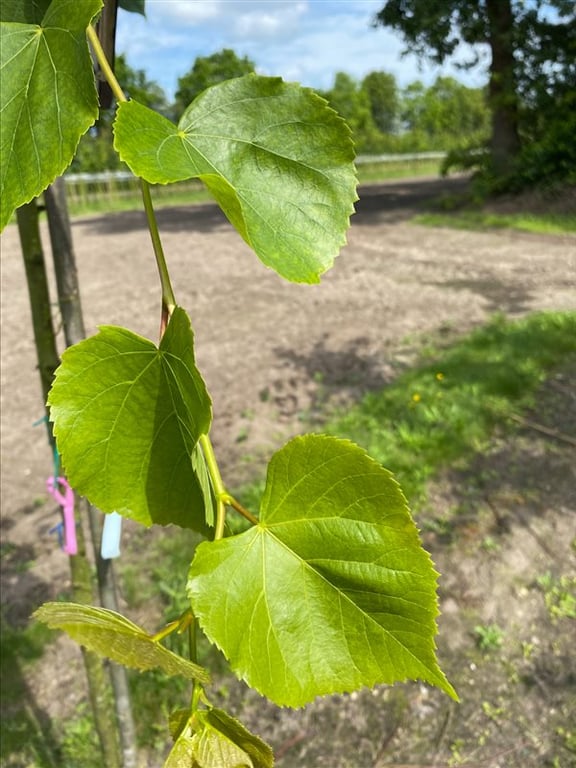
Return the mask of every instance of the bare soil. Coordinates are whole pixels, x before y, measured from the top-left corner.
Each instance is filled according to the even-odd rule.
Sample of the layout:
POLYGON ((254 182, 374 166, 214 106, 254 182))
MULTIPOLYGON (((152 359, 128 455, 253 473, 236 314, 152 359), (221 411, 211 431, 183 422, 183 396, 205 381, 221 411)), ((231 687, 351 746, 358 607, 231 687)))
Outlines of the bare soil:
MULTIPOLYGON (((417 521, 442 577, 440 583, 439 657, 442 665, 461 696, 460 705, 418 683, 321 699, 302 711, 279 710, 228 677, 220 681, 220 696, 229 709, 276 748, 278 765, 288 768, 466 765, 529 768, 576 765, 576 675, 574 619, 551 617, 536 579, 543 574, 576 576, 576 448, 564 437, 576 438, 576 363, 568 360, 543 387, 530 422, 510 437, 496 436, 489 450, 477 456, 470 467, 439 476, 417 521), (503 643, 481 652, 474 637, 474 627, 499 626, 503 643), (445 515, 449 526, 432 524, 445 515)), ((214 400, 214 442, 227 484, 235 488, 261 471, 264 461, 321 408, 343 405, 391 380, 397 360, 409 358, 418 335, 437 332, 462 333, 485 322, 496 311, 513 318, 538 310, 576 309, 576 237, 424 228, 410 223, 411 216, 440 193, 458 193, 466 181, 418 180, 364 188, 345 249, 319 287, 288 285, 260 264, 213 205, 161 210, 158 219, 179 303, 189 311, 195 331, 198 361, 214 400)), ((50 531, 58 520, 58 509, 46 496, 45 479, 53 471, 44 427, 32 425, 43 413, 17 229, 10 225, 2 236, 2 609, 5 622, 21 627, 38 604, 66 592, 69 586, 68 564, 50 531)), ((86 326, 91 334, 99 324, 119 324, 156 339, 159 319, 159 289, 144 218, 141 212, 77 219, 73 226, 86 326)), ((44 728, 72 715, 85 697, 79 651, 63 637, 48 647, 42 661, 23 670, 28 700, 10 705, 30 707, 44 728)), ((134 618, 153 630, 157 617, 142 613, 134 618)))

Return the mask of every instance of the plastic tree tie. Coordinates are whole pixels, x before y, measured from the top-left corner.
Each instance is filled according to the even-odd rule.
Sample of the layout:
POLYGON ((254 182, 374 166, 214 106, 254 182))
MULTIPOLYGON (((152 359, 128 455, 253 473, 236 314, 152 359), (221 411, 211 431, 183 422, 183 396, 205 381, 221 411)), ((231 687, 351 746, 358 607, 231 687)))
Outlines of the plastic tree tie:
POLYGON ((64 527, 64 543, 63 550, 67 555, 77 555, 76 525, 74 513, 74 494, 66 479, 62 477, 51 477, 47 479, 47 489, 50 494, 61 507, 63 511, 64 527))
POLYGON ((104 559, 112 559, 120 556, 120 543, 122 523, 122 517, 116 512, 105 514, 102 536, 101 547, 101 557, 104 559))

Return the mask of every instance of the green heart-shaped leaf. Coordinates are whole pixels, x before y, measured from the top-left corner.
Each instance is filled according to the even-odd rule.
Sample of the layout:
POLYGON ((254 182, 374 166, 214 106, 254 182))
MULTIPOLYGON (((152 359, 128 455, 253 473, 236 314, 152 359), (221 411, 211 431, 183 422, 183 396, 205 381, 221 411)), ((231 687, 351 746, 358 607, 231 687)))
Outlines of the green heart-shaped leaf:
POLYGON ((116 149, 134 173, 152 183, 162 184, 199 176, 211 191, 231 222, 264 263, 290 281, 314 283, 331 266, 345 238, 356 195, 353 147, 349 130, 342 119, 315 93, 296 84, 285 84, 281 79, 249 75, 210 87, 192 103, 176 126, 164 117, 133 101, 120 104, 114 128, 116 149))
POLYGON ((90 650, 125 666, 141 670, 160 668, 167 674, 173 676, 182 676, 205 684, 209 682, 209 675, 203 668, 173 653, 157 642, 152 636, 120 614, 106 609, 72 603, 53 602, 44 604, 34 613, 34 617, 54 629, 64 630, 72 639, 90 650))
POLYGON ((424 552, 401 490, 389 472, 352 443, 331 437, 311 435, 294 439, 271 459, 259 524, 240 535, 199 545, 190 569, 188 589, 194 611, 208 637, 222 649, 236 673, 250 685, 280 705, 301 706, 319 695, 348 691, 371 685, 418 678, 438 686, 455 698, 455 692, 436 663, 434 639, 437 613, 436 576, 430 557, 424 552), (226 595, 220 600, 214 600, 214 594, 226 595))
POLYGON ((0 152, 2 159, 0 186, 0 230, 6 225, 15 209, 41 193, 71 163, 80 138, 94 122, 98 114, 98 103, 93 72, 93 66, 86 39, 86 29, 102 5, 101 0, 84 0, 80 2, 53 0, 39 25, 17 22, 36 18, 37 9, 28 2, 23 5, 19 14, 14 3, 9 3, 2 16, 0 27, 0 65, 2 74, 0 80, 0 152))
POLYGON ((98 334, 68 349, 64 354, 49 396, 50 414, 63 464, 72 486, 105 512, 115 511, 146 525, 171 523, 205 532, 212 510, 203 456, 197 443, 200 436, 208 432, 211 420, 211 403, 194 358, 192 328, 184 310, 176 308, 158 348, 149 340, 122 328, 104 325, 98 334))

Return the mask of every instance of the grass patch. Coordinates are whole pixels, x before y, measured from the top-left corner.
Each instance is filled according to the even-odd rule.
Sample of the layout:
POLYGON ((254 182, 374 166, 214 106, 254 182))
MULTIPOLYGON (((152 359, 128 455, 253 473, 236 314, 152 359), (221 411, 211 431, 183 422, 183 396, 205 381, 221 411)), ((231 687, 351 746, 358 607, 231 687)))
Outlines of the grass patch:
MULTIPOLYGON (((68 195, 68 204, 70 215, 76 217, 88 215, 140 210, 142 209, 142 199, 139 188, 121 192, 103 192, 99 195, 91 195, 85 198, 68 195)), ((202 184, 198 183, 193 185, 189 184, 182 185, 176 184, 167 186, 151 185, 151 193, 155 209, 183 205, 193 205, 215 201, 202 184)))
POLYGON ((44 625, 33 621, 24 628, 14 628, 3 616, 0 625, 0 674, 2 681, 1 691, 2 735, 0 742, 0 758, 3 765, 26 765, 53 768, 62 765, 60 752, 53 733, 44 720, 43 713, 38 711, 32 694, 28 687, 25 677, 26 667, 41 657, 47 644, 54 638, 55 633, 44 625))
POLYGON ((390 386, 379 392, 370 394, 344 414, 331 418, 325 428, 328 432, 350 438, 366 448, 371 455, 394 472, 412 505, 424 498, 426 483, 437 471, 484 448, 496 427, 514 429, 511 415, 531 406, 536 392, 549 370, 576 353, 576 312, 564 313, 537 313, 514 323, 498 316, 483 327, 445 349, 428 348, 419 364, 401 374, 390 386))
MULTIPOLYGON (((495 431, 511 431, 518 427, 512 417, 533 406, 538 389, 552 369, 576 356, 576 312, 532 314, 518 321, 508 321, 504 316, 496 316, 486 325, 453 343, 437 342, 428 337, 411 339, 411 344, 419 347, 419 361, 404 371, 385 389, 367 394, 360 402, 344 411, 328 414, 320 429, 324 432, 353 440, 395 474, 412 506, 416 509, 426 499, 426 483, 443 468, 463 462, 486 447, 495 431)), ((266 481, 261 477, 234 492, 244 505, 256 513, 266 481)), ((231 514, 230 525, 241 531, 243 523, 231 514)))
MULTIPOLYGON (((75 217, 96 214, 138 210, 142 209, 142 200, 137 181, 124 184, 123 188, 116 185, 83 191, 80 184, 68 190, 68 204, 70 215, 75 217)), ((395 179, 423 177, 440 174, 441 160, 422 160, 404 161, 362 164, 358 168, 359 184, 376 183, 395 179)), ((191 205, 214 201, 213 197, 199 181, 189 181, 168 185, 151 185, 152 198, 156 209, 164 207, 180 205, 191 205)))
POLYGON ((434 227, 445 227, 459 229, 486 230, 495 229, 509 229, 527 232, 545 234, 564 234, 576 232, 576 215, 568 214, 543 214, 528 213, 502 214, 477 211, 462 211, 451 213, 426 213, 415 216, 412 221, 417 224, 434 227))
POLYGON ((357 167, 359 183, 364 184, 376 183, 395 179, 412 178, 432 176, 440 176, 441 160, 419 160, 407 161, 403 161, 380 163, 368 163, 362 164, 357 167))

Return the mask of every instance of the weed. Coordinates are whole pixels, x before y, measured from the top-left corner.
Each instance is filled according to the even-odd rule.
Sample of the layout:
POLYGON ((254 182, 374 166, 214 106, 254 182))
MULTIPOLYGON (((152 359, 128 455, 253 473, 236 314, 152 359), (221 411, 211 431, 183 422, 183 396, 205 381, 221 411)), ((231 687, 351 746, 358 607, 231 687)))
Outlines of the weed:
POLYGON ((495 624, 490 624, 486 625, 476 625, 474 628, 474 633, 476 644, 480 650, 487 652, 496 650, 502 646, 504 635, 503 630, 495 624))
POLYGON ((482 711, 487 717, 495 722, 497 722, 502 718, 505 713, 505 708, 502 706, 496 706, 487 701, 482 701, 482 711))
POLYGON ((551 619, 554 622, 561 618, 576 618, 576 577, 567 575, 561 576, 555 579, 549 571, 536 579, 537 586, 543 591, 546 606, 551 619))
POLYGON ((61 748, 63 761, 61 766, 66 767, 81 766, 81 768, 101 768, 101 755, 99 742, 92 718, 85 704, 80 706, 76 717, 62 726, 62 735, 61 748))
POLYGON ((493 552, 499 549, 499 544, 492 536, 486 535, 482 540, 480 545, 483 550, 487 552, 493 552))

